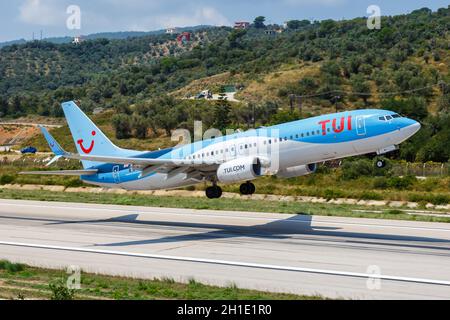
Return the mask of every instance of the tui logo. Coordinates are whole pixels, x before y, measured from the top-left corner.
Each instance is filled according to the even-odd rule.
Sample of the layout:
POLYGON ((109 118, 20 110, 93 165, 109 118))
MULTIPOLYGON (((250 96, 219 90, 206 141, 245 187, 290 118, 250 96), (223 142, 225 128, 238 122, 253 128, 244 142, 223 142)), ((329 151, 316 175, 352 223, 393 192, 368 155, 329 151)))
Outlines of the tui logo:
MULTIPOLYGON (((90 145, 89 148, 86 148, 83 143, 85 142, 83 141, 85 140, 81 139, 77 141, 77 143, 80 147, 82 151, 86 154, 90 154, 94 148, 95 142, 96 141, 92 140, 90 145)), ((92 131, 92 136, 95 137, 96 133, 95 131, 92 131)))

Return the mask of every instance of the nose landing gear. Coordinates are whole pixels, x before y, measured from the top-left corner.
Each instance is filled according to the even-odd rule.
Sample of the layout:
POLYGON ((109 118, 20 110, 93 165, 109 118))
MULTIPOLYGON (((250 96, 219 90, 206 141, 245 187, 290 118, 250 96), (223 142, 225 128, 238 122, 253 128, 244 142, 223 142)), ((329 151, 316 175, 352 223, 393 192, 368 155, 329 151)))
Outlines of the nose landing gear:
POLYGON ((381 169, 386 167, 386 161, 382 159, 378 159, 375 164, 378 169, 381 169))
POLYGON ((256 189, 255 185, 254 184, 250 182, 246 182, 240 186, 240 193, 243 195, 253 195, 255 193, 256 189))

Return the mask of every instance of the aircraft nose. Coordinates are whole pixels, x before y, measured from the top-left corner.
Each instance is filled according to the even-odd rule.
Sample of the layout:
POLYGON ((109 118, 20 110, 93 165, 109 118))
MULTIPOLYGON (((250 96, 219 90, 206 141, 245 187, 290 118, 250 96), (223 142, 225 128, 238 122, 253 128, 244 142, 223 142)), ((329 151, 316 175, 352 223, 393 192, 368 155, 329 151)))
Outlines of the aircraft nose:
POLYGON ((414 120, 410 119, 409 120, 411 121, 411 125, 408 127, 410 127, 412 132, 413 132, 413 134, 417 133, 421 128, 421 124, 418 122, 414 120))
POLYGON ((421 124, 418 122, 412 119, 407 118, 406 121, 406 125, 403 130, 406 132, 408 136, 411 136, 417 133, 421 128, 421 124))

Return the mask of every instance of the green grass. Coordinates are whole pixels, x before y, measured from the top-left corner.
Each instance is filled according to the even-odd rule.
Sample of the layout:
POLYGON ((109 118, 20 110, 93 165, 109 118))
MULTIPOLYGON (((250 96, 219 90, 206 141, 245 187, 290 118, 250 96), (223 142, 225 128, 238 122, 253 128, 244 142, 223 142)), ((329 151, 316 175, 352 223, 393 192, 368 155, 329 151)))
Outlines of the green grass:
POLYGON ((194 300, 206 299, 215 300, 261 300, 272 299, 289 300, 324 299, 319 296, 308 296, 289 294, 264 292, 252 290, 241 289, 233 284, 223 287, 211 286, 200 283, 192 279, 187 283, 178 283, 171 279, 160 279, 146 280, 85 273, 81 272, 81 289, 73 291, 73 296, 61 294, 68 275, 62 270, 53 270, 33 267, 21 264, 14 264, 7 261, 0 261, 0 299, 52 299, 64 297, 69 297, 75 299, 105 299, 138 300, 171 299, 194 300), (14 266, 11 271, 1 268, 2 265, 14 266))
POLYGON ((41 191, 0 190, 0 198, 7 199, 15 199, 64 202, 89 203, 159 207, 202 209, 234 211, 265 212, 312 215, 368 218, 404 220, 435 222, 450 222, 450 218, 418 215, 410 215, 398 210, 393 211, 392 208, 377 208, 382 213, 368 212, 358 212, 353 210, 368 210, 367 206, 350 205, 340 204, 324 204, 306 203, 283 201, 285 202, 263 200, 231 199, 224 198, 211 200, 204 198, 177 197, 169 196, 154 196, 131 194, 124 195, 110 194, 72 193, 41 191))

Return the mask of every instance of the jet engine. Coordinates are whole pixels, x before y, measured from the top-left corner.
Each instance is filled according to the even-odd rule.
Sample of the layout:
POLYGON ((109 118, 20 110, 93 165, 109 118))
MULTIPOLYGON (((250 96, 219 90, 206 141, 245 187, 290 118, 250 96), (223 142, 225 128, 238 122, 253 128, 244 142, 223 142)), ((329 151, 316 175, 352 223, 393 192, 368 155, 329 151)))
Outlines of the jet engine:
POLYGON ((284 178, 290 178, 302 176, 310 174, 315 173, 317 169, 317 164, 311 164, 307 165, 303 165, 292 167, 291 167, 281 170, 277 173, 277 177, 284 178))
POLYGON ((240 158, 226 162, 219 166, 217 173, 218 180, 222 183, 235 183, 237 182, 254 180, 262 175, 262 167, 260 159, 255 157, 248 157, 244 158, 240 158))

